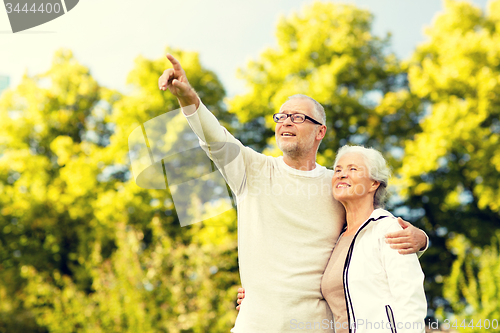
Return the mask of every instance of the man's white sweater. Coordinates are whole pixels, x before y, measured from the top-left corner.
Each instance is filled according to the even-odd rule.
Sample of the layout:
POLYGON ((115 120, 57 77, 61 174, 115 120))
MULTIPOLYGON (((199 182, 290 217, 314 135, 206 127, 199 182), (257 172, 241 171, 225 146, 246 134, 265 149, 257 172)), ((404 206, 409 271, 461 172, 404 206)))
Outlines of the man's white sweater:
POLYGON ((332 196, 331 180, 334 172, 317 164, 312 171, 298 170, 287 165, 282 158, 268 157, 244 146, 219 124, 216 118, 200 103, 198 110, 187 118, 191 127, 200 139, 202 147, 219 168, 232 190, 236 194, 238 218, 238 252, 241 283, 245 290, 245 298, 240 309, 233 332, 287 332, 291 331, 320 332, 333 332, 332 314, 320 291, 321 278, 344 222, 344 209, 332 196))

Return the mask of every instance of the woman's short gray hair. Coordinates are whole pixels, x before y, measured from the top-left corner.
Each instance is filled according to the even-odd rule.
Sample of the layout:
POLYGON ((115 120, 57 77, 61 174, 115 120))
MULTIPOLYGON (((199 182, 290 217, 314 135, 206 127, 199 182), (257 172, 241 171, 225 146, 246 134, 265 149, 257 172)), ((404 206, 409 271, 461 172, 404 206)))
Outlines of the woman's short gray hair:
POLYGON ((388 182, 391 172, 383 155, 378 151, 372 148, 366 148, 362 146, 354 146, 344 145, 338 150, 334 164, 334 168, 342 156, 348 153, 357 153, 363 156, 367 168, 370 179, 374 180, 380 183, 380 185, 376 191, 374 197, 374 208, 384 208, 386 200, 388 196, 387 190, 388 182))

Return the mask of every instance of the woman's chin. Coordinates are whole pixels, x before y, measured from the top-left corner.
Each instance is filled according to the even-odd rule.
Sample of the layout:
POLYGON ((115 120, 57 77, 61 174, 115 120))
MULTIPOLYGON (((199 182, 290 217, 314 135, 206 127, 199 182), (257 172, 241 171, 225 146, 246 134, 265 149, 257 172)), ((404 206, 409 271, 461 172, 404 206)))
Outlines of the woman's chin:
POLYGON ((344 193, 334 193, 333 195, 334 199, 338 201, 343 204, 345 204, 348 200, 349 202, 349 195, 347 195, 344 193))

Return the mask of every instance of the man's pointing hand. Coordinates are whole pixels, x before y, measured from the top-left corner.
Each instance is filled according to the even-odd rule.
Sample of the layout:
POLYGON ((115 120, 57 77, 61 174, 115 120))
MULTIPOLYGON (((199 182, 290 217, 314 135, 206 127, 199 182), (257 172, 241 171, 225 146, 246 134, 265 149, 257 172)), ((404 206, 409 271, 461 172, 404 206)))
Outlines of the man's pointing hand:
POLYGON ((176 96, 182 108, 191 105, 195 105, 195 111, 199 105, 199 99, 195 91, 191 87, 188 81, 186 74, 181 65, 171 54, 167 54, 166 56, 171 63, 173 67, 168 69, 163 72, 158 81, 159 89, 165 91, 168 89, 174 96, 176 96))

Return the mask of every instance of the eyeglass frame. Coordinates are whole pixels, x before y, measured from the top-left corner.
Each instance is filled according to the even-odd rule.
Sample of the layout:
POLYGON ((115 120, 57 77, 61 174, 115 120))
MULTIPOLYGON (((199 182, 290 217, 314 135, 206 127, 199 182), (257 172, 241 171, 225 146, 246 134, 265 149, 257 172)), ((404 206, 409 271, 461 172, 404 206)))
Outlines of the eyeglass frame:
POLYGON ((276 113, 274 114, 273 115, 273 119, 275 122, 276 123, 283 123, 289 116, 293 123, 300 124, 305 122, 305 120, 309 120, 315 124, 322 126, 323 124, 308 116, 302 113, 276 113), (305 117, 304 121, 300 122, 295 122, 292 117, 296 115, 302 115, 305 117), (284 120, 280 122, 276 121, 275 115, 285 115, 288 117, 284 119, 284 120))

